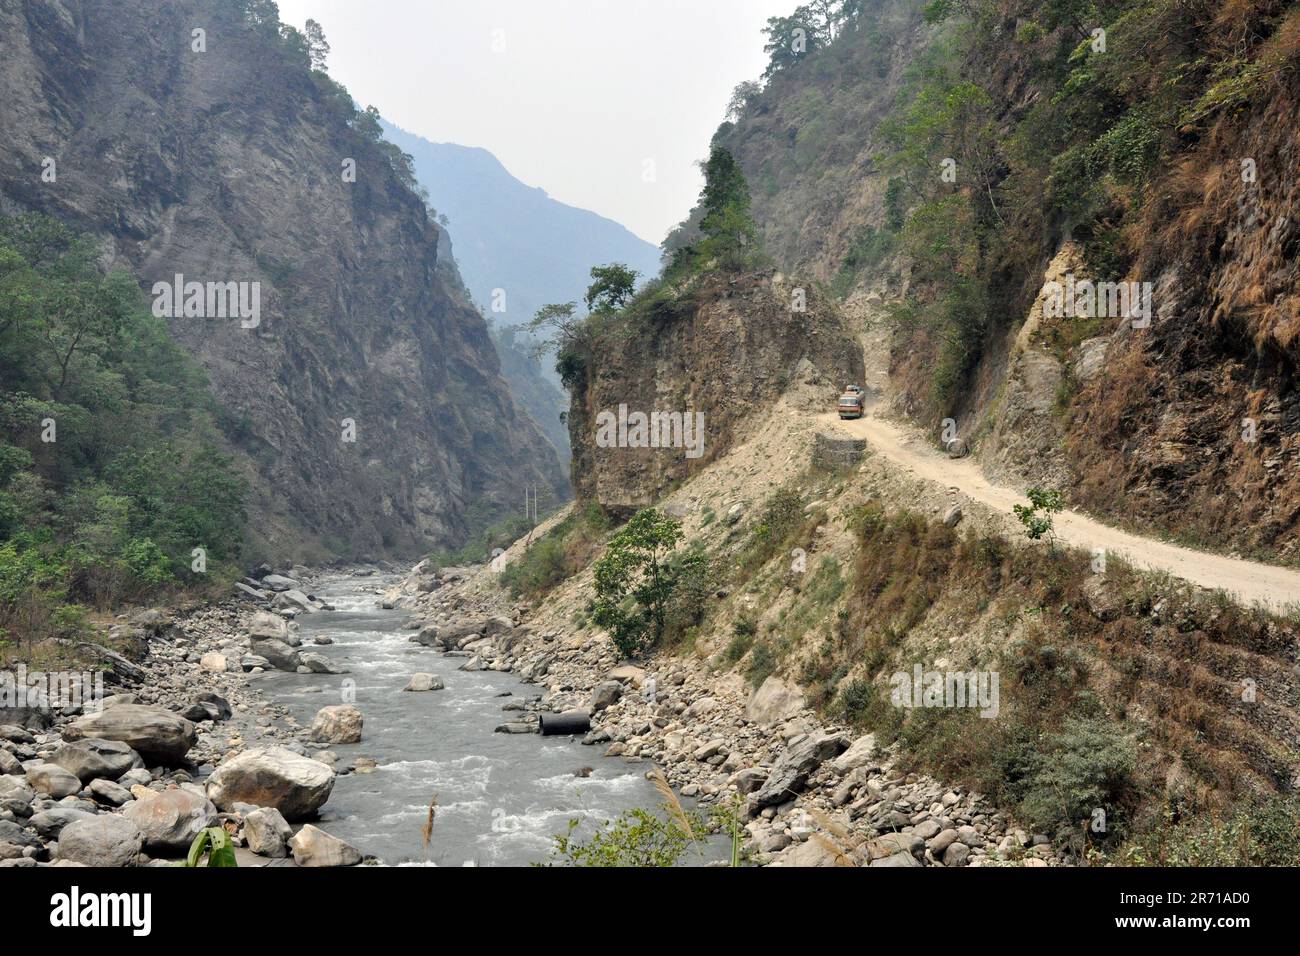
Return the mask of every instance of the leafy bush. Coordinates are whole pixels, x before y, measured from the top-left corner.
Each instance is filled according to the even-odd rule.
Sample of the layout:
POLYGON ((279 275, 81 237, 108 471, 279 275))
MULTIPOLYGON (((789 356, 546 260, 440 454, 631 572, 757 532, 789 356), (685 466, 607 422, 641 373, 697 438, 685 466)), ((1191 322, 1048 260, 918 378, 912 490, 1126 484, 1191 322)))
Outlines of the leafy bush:
POLYGON ((205 856, 207 860, 206 866, 210 868, 237 868, 238 865, 230 835, 223 827, 210 827, 202 830, 193 840, 185 861, 179 865, 185 868, 199 868, 205 856))
POLYGON ((1019 809, 1025 820, 1039 831, 1049 833, 1079 831, 1098 809, 1105 812, 1108 832, 1115 829, 1134 784, 1132 776, 1136 767, 1136 745, 1118 726, 1097 718, 1076 718, 1068 720, 1060 732, 1050 735, 1034 758, 1019 809))
POLYGON ((732 636, 724 652, 724 660, 730 664, 735 664, 741 660, 753 645, 757 632, 757 623, 752 617, 742 616, 734 621, 732 627, 732 636))
POLYGON ((746 679, 755 688, 761 685, 776 669, 779 662, 779 656, 776 650, 769 641, 763 640, 754 644, 751 653, 750 662, 745 670, 746 679))
POLYGON ((1293 796, 1273 795, 1259 801, 1233 808, 1225 815, 1213 814, 1176 824, 1171 823, 1124 848, 1118 857, 1127 864, 1179 867, 1203 866, 1226 867, 1249 866, 1300 866, 1300 843, 1295 838, 1300 829, 1300 800, 1293 796))
POLYGON ((501 574, 501 583, 516 597, 537 597, 545 594, 587 566, 609 524, 609 518, 598 505, 593 504, 581 511, 576 511, 561 521, 547 534, 531 544, 519 559, 507 565, 501 574))
POLYGON ((1026 493, 1030 503, 1027 507, 1023 505, 1013 505, 1013 512, 1024 527, 1026 536, 1031 540, 1038 540, 1046 536, 1050 539, 1054 537, 1052 515, 1061 511, 1063 507, 1063 497, 1060 491, 1032 488, 1026 493))
MULTIPOLYGON (((697 843, 709 829, 700 814, 685 810, 661 771, 657 769, 647 775, 663 798, 662 816, 640 808, 625 812, 615 821, 606 823, 589 841, 574 840, 574 833, 581 821, 570 819, 567 833, 554 838, 550 865, 605 867, 665 867, 675 865, 687 849, 697 843)), ((725 815, 716 813, 710 825, 716 827, 727 822, 725 815)))
POLYGON ((714 577, 708 558, 697 545, 675 554, 668 560, 667 571, 672 584, 671 598, 665 613, 663 641, 670 645, 682 642, 702 623, 712 602, 715 590, 714 577))
POLYGON ((786 551, 794 542, 805 524, 802 499, 798 492, 792 488, 786 487, 778 490, 766 501, 758 522, 752 529, 750 536, 735 563, 736 571, 743 581, 778 554, 786 551))
MULTIPOLYGON (((637 808, 626 812, 615 820, 608 823, 587 841, 574 839, 574 832, 581 823, 576 819, 570 819, 568 833, 555 836, 550 865, 584 867, 672 867, 694 843, 691 833, 683 829, 675 819, 659 817, 648 810, 637 808)), ((696 815, 691 825, 702 833, 703 821, 696 815)))
POLYGON ((698 601, 681 616, 674 610, 671 615, 673 628, 679 628, 703 606, 698 596, 703 578, 707 573, 707 560, 700 549, 690 549, 679 555, 672 554, 682 536, 681 523, 656 509, 644 509, 636 514, 610 541, 595 567, 595 595, 592 618, 597 625, 609 631, 618 650, 627 657, 636 656, 660 642, 670 631, 670 601, 674 600, 679 588, 690 589, 698 601))

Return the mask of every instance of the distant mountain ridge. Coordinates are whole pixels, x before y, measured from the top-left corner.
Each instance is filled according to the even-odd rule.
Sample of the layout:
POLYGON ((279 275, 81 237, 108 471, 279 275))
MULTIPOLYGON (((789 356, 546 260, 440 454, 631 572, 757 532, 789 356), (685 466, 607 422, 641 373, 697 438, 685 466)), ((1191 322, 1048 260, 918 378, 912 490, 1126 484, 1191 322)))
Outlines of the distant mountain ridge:
POLYGON ((622 261, 648 278, 659 273, 659 249, 618 223, 596 213, 559 202, 538 187, 529 186, 514 177, 493 153, 483 148, 432 142, 384 121, 385 137, 413 157, 416 178, 429 194, 430 204, 448 217, 455 239, 455 256, 467 287, 491 323, 512 325, 528 322, 543 304, 582 299, 591 266, 622 261), (504 289, 505 312, 494 311, 493 292, 504 289))

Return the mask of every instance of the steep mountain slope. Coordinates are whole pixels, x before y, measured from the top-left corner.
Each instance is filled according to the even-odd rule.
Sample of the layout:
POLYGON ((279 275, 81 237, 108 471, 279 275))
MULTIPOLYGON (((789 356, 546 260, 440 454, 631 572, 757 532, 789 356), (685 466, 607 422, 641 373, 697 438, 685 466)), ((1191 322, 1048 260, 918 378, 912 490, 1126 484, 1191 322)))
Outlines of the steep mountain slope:
POLYGON ((1061 487, 1071 502, 1116 523, 1206 546, 1294 563, 1300 553, 1300 394, 1297 390, 1296 129, 1289 116, 1300 97, 1300 13, 1293 2, 1181 3, 1153 0, 1073 5, 1005 0, 960 4, 871 0, 841 24, 835 38, 747 89, 714 141, 736 155, 753 187, 755 217, 778 266, 815 275, 843 294, 850 316, 890 329, 889 351, 867 359, 890 370, 892 407, 919 420, 938 442, 941 420, 950 417, 992 477, 1009 485, 1061 487), (1137 327, 1108 305, 1103 314, 1047 315, 1044 283, 1149 283, 1152 320, 1137 327))
POLYGON ((528 186, 513 177, 493 154, 484 149, 430 141, 386 123, 385 137, 412 156, 416 178, 428 192, 431 204, 448 218, 456 240, 456 258, 474 299, 491 319, 507 324, 527 323, 544 303, 579 301, 588 284, 590 267, 620 261, 648 277, 659 272, 659 250, 611 219, 553 200, 542 189, 528 186), (505 290, 504 311, 497 311, 493 303, 495 289, 505 290))
POLYGON ((512 400, 482 319, 461 288, 452 263, 439 257, 440 230, 428 217, 399 154, 381 141, 374 117, 357 111, 342 88, 311 68, 301 37, 277 23, 274 5, 255 0, 62 2, 0 2, 0 127, 0 196, 6 210, 39 209, 101 238, 105 264, 132 270, 147 291, 182 274, 186 282, 259 284, 258 319, 172 317, 171 333, 199 359, 230 416, 226 427, 254 469, 254 528, 267 552, 300 558, 411 552, 464 540, 471 505, 485 519, 515 506, 524 482, 543 484, 563 498, 566 488, 554 451, 512 400))

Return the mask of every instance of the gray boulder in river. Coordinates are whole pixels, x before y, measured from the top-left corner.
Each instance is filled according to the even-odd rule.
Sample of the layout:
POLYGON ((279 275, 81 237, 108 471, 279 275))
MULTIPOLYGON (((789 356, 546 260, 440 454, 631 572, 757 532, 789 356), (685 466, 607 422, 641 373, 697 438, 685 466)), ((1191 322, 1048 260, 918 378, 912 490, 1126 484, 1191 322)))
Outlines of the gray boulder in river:
POLYGON ((143 766, 142 758, 127 744, 117 740, 92 738, 64 743, 48 761, 74 774, 84 783, 101 778, 115 780, 129 770, 143 766))
POLYGON ((250 749, 226 760, 216 769, 207 782, 207 795, 220 810, 233 811, 237 802, 276 808, 288 822, 312 817, 329 797, 335 782, 335 772, 320 761, 302 756, 282 747, 250 749))

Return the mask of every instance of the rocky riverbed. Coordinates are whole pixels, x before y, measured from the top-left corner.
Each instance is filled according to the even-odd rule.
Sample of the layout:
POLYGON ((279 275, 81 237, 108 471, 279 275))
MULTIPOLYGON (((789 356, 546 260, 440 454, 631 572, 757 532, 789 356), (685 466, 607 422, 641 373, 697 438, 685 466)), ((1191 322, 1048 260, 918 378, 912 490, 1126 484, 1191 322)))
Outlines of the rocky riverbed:
MULTIPOLYGON (((605 818, 658 799, 653 785, 618 761, 592 761, 576 742, 493 734, 503 712, 525 708, 533 690, 505 673, 458 673, 456 658, 406 640, 405 610, 384 610, 380 593, 397 579, 369 568, 318 576, 300 568, 285 574, 266 573, 237 584, 234 600, 182 611, 147 610, 124 616, 110 629, 114 644, 134 651, 116 661, 111 694, 98 706, 0 709, 0 866, 167 865, 183 857, 196 833, 220 825, 231 835, 240 866, 344 866, 367 862, 519 864, 542 861, 570 819, 580 820, 580 837, 605 818), (439 797, 433 845, 422 845, 421 831, 433 792, 439 797), (315 596, 314 589, 342 603, 336 608, 315 596)), ((723 855, 715 845, 691 856, 695 863, 723 855)))
MULTIPOLYGON (((375 772, 377 762, 361 754, 339 758, 362 738, 365 714, 353 701, 313 707, 306 722, 266 691, 291 675, 340 681, 327 629, 299 626, 300 615, 328 617, 332 609, 313 595, 307 569, 276 575, 268 571, 239 585, 236 599, 179 612, 142 610, 115 623, 113 637, 143 649, 135 661, 118 661, 118 684, 100 707, 12 708, 0 711, 0 866, 161 865, 180 858, 203 827, 222 826, 232 835, 240 865, 340 866, 366 862, 361 849, 329 833, 319 816, 341 776, 375 772)), ((377 607, 409 613, 404 643, 441 652, 461 672, 500 671, 538 685, 538 693, 502 694, 498 733, 535 735, 542 718, 566 713, 590 724, 581 742, 629 767, 660 768, 684 798, 734 807, 746 821, 746 854, 754 863, 782 866, 1047 865, 1062 862, 1045 837, 1019 829, 977 794, 897 769, 894 755, 877 747, 873 739, 821 721, 795 689, 772 677, 753 694, 734 675, 714 673, 702 661, 660 656, 638 667, 619 660, 607 638, 577 634, 509 601, 488 568, 417 568, 382 592, 371 568, 353 571, 377 607)), ((406 699, 444 687, 444 676, 414 669, 400 697, 406 699)))
POLYGON ((581 712, 592 721, 583 741, 605 755, 660 768, 683 796, 698 798, 702 805, 724 803, 739 807, 748 821, 746 851, 753 863, 783 866, 916 866, 1053 865, 1063 862, 1045 836, 1026 832, 995 809, 981 795, 898 769, 896 755, 877 747, 872 735, 854 736, 845 728, 827 724, 806 706, 797 690, 772 677, 752 694, 735 675, 714 673, 701 661, 660 655, 641 667, 619 660, 609 640, 600 635, 575 635, 543 615, 531 620, 528 606, 512 604, 486 568, 433 570, 419 564, 401 584, 384 595, 388 605, 412 611, 412 640, 464 658, 463 669, 511 670, 544 690, 525 705, 508 703, 500 731, 515 733, 534 732, 542 715, 581 712))
POLYGON ((240 865, 293 864, 315 866, 361 863, 363 854, 308 823, 295 829, 291 824, 312 819, 329 797, 339 771, 329 751, 308 750, 303 739, 329 739, 346 732, 349 713, 323 715, 320 727, 302 728, 283 706, 267 702, 249 680, 276 667, 304 673, 330 673, 330 664, 298 639, 295 616, 328 611, 302 589, 305 582, 268 572, 242 584, 235 599, 186 611, 146 610, 122 617, 110 630, 115 643, 136 647, 139 653, 115 661, 113 694, 86 706, 48 706, 49 701, 26 701, 26 706, 0 709, 0 866, 110 866, 164 864, 183 857, 195 835, 205 827, 223 826, 234 838, 240 865))

